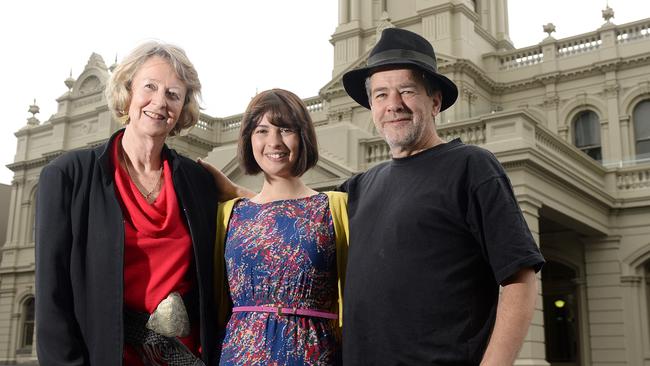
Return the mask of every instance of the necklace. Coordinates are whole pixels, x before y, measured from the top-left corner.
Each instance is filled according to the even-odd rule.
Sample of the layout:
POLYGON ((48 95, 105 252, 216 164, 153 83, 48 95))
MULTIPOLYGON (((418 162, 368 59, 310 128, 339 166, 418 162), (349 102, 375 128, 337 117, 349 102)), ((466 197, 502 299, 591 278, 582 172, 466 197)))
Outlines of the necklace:
POLYGON ((153 194, 158 191, 161 183, 161 179, 163 170, 163 163, 161 158, 161 163, 158 175, 155 184, 151 190, 147 191, 143 184, 138 184, 134 178, 134 176, 130 171, 129 167, 130 159, 128 161, 123 147, 121 147, 120 151, 122 159, 126 168, 127 173, 132 182, 134 183, 147 202, 150 202, 150 199, 153 194))

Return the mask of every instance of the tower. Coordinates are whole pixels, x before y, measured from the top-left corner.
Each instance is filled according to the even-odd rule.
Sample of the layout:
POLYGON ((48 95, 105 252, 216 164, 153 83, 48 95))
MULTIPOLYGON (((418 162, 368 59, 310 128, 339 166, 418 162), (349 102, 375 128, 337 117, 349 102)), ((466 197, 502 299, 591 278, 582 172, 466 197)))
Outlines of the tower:
POLYGON ((334 60, 333 77, 337 76, 367 52, 375 44, 380 30, 388 26, 395 26, 411 30, 420 34, 430 41, 439 55, 452 55, 457 58, 468 59, 479 65, 483 54, 501 50, 513 49, 508 30, 507 0, 373 0, 369 1, 353 0, 339 0, 338 25, 330 41, 334 47, 334 60))

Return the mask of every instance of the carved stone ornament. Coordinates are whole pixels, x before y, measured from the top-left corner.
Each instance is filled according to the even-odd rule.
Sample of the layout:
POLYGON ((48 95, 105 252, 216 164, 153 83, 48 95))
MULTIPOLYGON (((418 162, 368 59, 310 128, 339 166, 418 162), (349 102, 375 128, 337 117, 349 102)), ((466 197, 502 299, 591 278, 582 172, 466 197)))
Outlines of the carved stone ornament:
POLYGON ((556 28, 554 24, 549 22, 545 25, 543 25, 543 31, 548 34, 548 37, 551 37, 551 33, 555 32, 556 30, 556 28))
POLYGON ((40 112, 40 109, 36 102, 35 98, 33 104, 29 106, 28 112, 32 114, 32 117, 28 118, 27 123, 30 126, 35 126, 39 124, 40 122, 36 117, 35 115, 40 112))
POLYGON ((604 20, 608 23, 610 23, 610 19, 614 18, 614 12, 612 8, 607 5, 605 9, 603 10, 602 11, 602 16, 604 20))
POLYGON ((390 28, 394 28, 395 27, 390 21, 390 19, 387 12, 385 11, 384 10, 380 19, 380 23, 378 25, 376 29, 375 41, 374 43, 378 42, 384 29, 390 28))

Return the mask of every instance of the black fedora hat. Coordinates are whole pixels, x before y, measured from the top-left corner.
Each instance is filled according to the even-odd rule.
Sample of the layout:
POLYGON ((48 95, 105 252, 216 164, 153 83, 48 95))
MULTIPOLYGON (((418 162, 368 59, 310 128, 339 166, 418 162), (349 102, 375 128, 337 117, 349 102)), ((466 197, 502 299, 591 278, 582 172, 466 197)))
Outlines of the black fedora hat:
POLYGON ((456 101, 458 94, 457 86, 448 78, 438 73, 437 68, 437 63, 433 47, 425 38, 413 32, 397 28, 388 28, 382 31, 380 40, 371 51, 365 67, 349 71, 343 75, 343 81, 344 87, 349 96, 362 106, 370 109, 365 83, 366 78, 372 74, 375 68, 387 66, 416 66, 424 71, 440 90, 442 95, 441 111, 447 109, 456 101))

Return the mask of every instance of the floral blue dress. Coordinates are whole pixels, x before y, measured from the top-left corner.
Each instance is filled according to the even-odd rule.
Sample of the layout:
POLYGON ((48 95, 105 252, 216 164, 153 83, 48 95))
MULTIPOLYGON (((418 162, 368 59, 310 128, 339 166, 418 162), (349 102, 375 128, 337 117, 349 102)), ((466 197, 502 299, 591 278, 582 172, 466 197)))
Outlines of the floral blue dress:
MULTIPOLYGON (((284 307, 331 311, 337 299, 336 249, 333 222, 329 207, 327 195, 321 193, 307 198, 277 201, 261 204, 242 199, 235 205, 229 222, 225 247, 225 258, 230 295, 234 306, 251 306, 280 305, 284 307)), ((336 320, 320 318, 257 312, 240 312, 232 314, 226 328, 226 333, 222 346, 220 365, 340 365, 340 343, 336 334, 336 320)))

